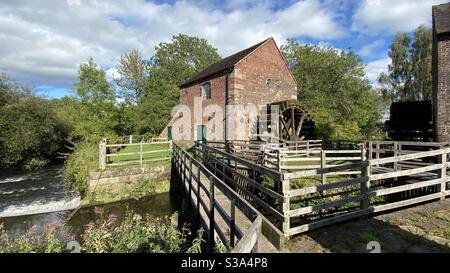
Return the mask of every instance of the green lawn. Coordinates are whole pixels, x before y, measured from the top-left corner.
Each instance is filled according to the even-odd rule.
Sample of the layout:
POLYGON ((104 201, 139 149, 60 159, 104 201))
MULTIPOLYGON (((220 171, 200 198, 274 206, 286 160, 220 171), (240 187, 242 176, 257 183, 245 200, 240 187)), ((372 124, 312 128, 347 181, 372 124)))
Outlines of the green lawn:
MULTIPOLYGON (((170 157, 170 151, 163 151, 169 149, 169 144, 164 143, 162 144, 144 144, 142 150, 143 152, 142 157, 143 161, 148 160, 152 160, 154 161, 143 162, 144 165, 151 165, 155 164, 155 162, 159 163, 162 161, 168 161, 168 159, 163 159, 170 157), (154 152, 152 153, 144 153, 146 152, 154 152)), ((107 164, 116 163, 130 163, 124 166, 140 166, 139 162, 132 162, 135 161, 140 161, 140 154, 136 154, 130 155, 127 153, 136 153, 140 152, 140 145, 136 145, 134 146, 129 146, 119 149, 119 151, 112 149, 109 153, 113 153, 118 155, 109 156, 109 161, 107 158, 107 164)))

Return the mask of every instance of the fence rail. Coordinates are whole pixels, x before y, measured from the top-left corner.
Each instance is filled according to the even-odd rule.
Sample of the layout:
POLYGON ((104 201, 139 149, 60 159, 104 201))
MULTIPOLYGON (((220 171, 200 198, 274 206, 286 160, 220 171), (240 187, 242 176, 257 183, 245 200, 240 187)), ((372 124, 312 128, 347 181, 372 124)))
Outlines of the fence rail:
MULTIPOLYGON (((264 151, 262 165, 254 161, 242 158, 240 153, 233 153, 232 149, 227 152, 224 146, 212 147, 210 145, 198 144, 199 155, 208 167, 226 182, 234 185, 232 180, 224 172, 235 170, 237 166, 248 171, 245 179, 242 179, 243 174, 233 174, 233 177, 248 181, 246 189, 241 192, 244 196, 250 196, 252 204, 273 216, 274 222, 287 237, 303 232, 353 218, 433 200, 443 199, 450 195, 449 180, 447 176, 448 160, 450 148, 448 143, 388 142, 377 142, 360 143, 360 150, 318 150, 300 151, 271 146, 267 146, 260 150, 264 151), (274 180, 274 185, 268 187, 257 177, 266 176, 274 180), (327 181, 326 177, 335 177, 340 179, 327 181), (314 180, 313 185, 307 184, 314 180), (261 194, 267 197, 261 199, 261 194)), ((257 146, 247 146, 256 150, 257 146)))
POLYGON ((159 139, 151 142, 146 142, 123 144, 107 144, 106 140, 102 140, 99 145, 99 169, 104 171, 107 167, 128 166, 134 165, 141 166, 153 162, 157 162, 170 160, 171 156, 170 155, 172 151, 172 141, 162 141, 159 139))

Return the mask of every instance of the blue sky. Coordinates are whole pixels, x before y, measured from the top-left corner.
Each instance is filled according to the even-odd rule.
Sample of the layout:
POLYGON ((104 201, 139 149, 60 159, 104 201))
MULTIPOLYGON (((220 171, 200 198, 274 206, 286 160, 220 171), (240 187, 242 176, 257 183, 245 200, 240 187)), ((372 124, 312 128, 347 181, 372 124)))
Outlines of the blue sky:
POLYGON ((273 35, 280 47, 290 37, 302 43, 329 46, 345 50, 350 48, 360 55, 366 65, 367 77, 374 83, 377 76, 386 69, 389 63, 388 48, 395 34, 399 31, 410 32, 420 24, 431 25, 431 5, 448 2, 440 0, 300 0, 286 0, 282 1, 266 0, 195 1, 157 0, 152 1, 138 0, 121 1, 55 0, 28 1, 20 0, 2 0, 0 7, 0 71, 31 85, 43 96, 58 98, 69 94, 77 75, 77 67, 91 56, 107 73, 108 79, 112 80, 117 74, 114 68, 121 55, 137 47, 147 59, 154 54, 154 48, 158 43, 169 41, 172 35, 182 33, 206 38, 224 57, 273 35))

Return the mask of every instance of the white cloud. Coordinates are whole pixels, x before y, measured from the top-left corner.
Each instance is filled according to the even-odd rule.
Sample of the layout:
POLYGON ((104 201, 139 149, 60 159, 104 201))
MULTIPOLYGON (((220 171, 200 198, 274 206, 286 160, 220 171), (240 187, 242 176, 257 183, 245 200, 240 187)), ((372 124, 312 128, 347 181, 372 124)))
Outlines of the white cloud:
POLYGON ((363 32, 367 34, 377 34, 381 33, 388 34, 392 34, 399 31, 411 31, 421 24, 431 25, 431 9, 432 5, 438 4, 443 2, 443 0, 368 0, 361 2, 354 15, 353 16, 352 30, 363 32))
POLYGON ((366 73, 367 77, 372 84, 376 86, 377 84, 377 79, 379 75, 383 72, 387 73, 388 69, 388 65, 392 64, 391 63, 391 59, 389 58, 383 58, 385 59, 381 59, 370 62, 366 64, 366 73))
MULTIPOLYGON (((227 10, 220 9, 205 2, 178 1, 172 4, 157 3, 143 0, 118 1, 99 1, 76 0, 59 1, 45 0, 37 1, 8 0, 0 2, 0 71, 8 73, 20 80, 28 80, 37 85, 45 84, 49 85, 70 86, 76 77, 78 66, 90 56, 103 67, 114 67, 120 55, 134 48, 141 50, 147 58, 153 55, 155 46, 162 42, 169 41, 172 35, 180 33, 204 37, 225 56, 274 35, 278 43, 283 43, 286 38, 302 36, 319 39, 338 39, 346 34, 339 23, 336 14, 321 1, 307 0, 294 3, 277 11, 271 9, 271 1, 253 1, 248 3, 238 0, 231 2, 227 10)), ((107 73, 110 78, 112 70, 107 73)))
POLYGON ((373 55, 376 50, 384 46, 385 45, 385 41, 382 39, 378 39, 368 44, 363 46, 357 53, 361 56, 363 57, 367 57, 373 55))

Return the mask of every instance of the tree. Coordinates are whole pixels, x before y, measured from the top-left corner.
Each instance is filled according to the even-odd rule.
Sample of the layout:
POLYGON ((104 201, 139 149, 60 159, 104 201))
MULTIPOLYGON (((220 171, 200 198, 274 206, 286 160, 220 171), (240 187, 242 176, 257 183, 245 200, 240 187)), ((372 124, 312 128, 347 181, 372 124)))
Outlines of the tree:
POLYGON ((168 83, 162 79, 154 77, 155 78, 149 78, 145 87, 152 92, 147 92, 141 99, 139 104, 137 106, 137 130, 139 134, 144 134, 149 133, 152 135, 157 136, 165 127, 169 122, 171 118, 171 111, 174 106, 176 106, 179 100, 179 89, 177 86, 168 83))
POLYGON ((144 93, 144 88, 146 79, 148 75, 148 70, 146 62, 143 59, 141 53, 137 49, 133 49, 130 53, 122 55, 118 65, 115 66, 120 76, 119 78, 114 79, 116 83, 122 90, 126 98, 135 101, 141 97, 144 93), (129 91, 132 91, 131 95, 129 91))
POLYGON ((157 46, 155 55, 151 58, 149 72, 144 88, 145 94, 141 98, 137 106, 138 116, 137 129, 140 134, 149 133, 153 135, 158 135, 165 127, 171 119, 171 110, 179 101, 179 90, 178 85, 184 82, 198 72, 214 62, 218 61, 220 57, 216 49, 211 46, 205 39, 180 34, 173 37, 170 43, 161 43, 157 46))
POLYGON ((151 75, 155 75, 169 83, 176 85, 181 84, 201 70, 220 59, 217 49, 211 46, 206 39, 181 34, 172 37, 171 43, 161 43, 155 48, 156 52, 154 56, 151 58, 150 67, 150 71, 151 75))
POLYGON ((424 26, 420 26, 414 31, 413 38, 407 33, 398 33, 395 37, 393 42, 390 48, 389 55, 392 61, 388 68, 388 74, 382 72, 378 79, 380 85, 380 89, 384 97, 392 101, 406 101, 431 100, 432 90, 431 65, 432 59, 432 32, 430 28, 424 26))
POLYGON ((78 81, 75 85, 76 94, 80 98, 83 103, 89 103, 94 105, 113 102, 115 99, 115 91, 110 84, 106 79, 106 74, 104 70, 98 69, 97 65, 94 61, 93 58, 89 58, 87 62, 80 65, 78 73, 79 77, 78 81))
POLYGON ((99 69, 97 65, 92 58, 88 58, 88 62, 80 65, 78 74, 78 80, 75 85, 77 98, 66 98, 61 101, 58 113, 72 129, 70 135, 70 141, 77 141, 91 139, 94 141, 98 141, 102 138, 116 134, 115 129, 117 128, 119 118, 116 103, 115 90, 106 79, 105 71, 99 69))
POLYGON ((310 113, 316 124, 318 136, 327 139, 357 140, 370 137, 377 132, 380 117, 381 101, 378 95, 372 88, 366 77, 363 63, 360 58, 351 51, 342 51, 329 47, 322 47, 307 45, 303 46, 290 39, 280 48, 286 60, 299 85, 298 99, 310 113))
POLYGON ((56 158, 64 142, 64 139, 67 133, 65 126, 56 116, 53 106, 53 101, 41 98, 33 94, 28 87, 9 79, 4 76, 0 76, 0 166, 21 165, 26 168, 32 168, 41 167, 49 161, 56 158))

